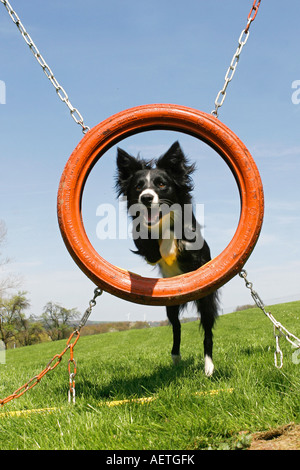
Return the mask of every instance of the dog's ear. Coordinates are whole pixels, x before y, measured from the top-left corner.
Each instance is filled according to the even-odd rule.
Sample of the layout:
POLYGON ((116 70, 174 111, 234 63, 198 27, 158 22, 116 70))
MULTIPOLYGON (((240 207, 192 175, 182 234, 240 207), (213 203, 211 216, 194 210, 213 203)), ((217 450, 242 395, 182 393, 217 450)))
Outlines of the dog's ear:
POLYGON ((133 172, 142 169, 142 165, 141 161, 132 156, 122 149, 118 148, 117 149, 117 165, 119 173, 121 173, 125 178, 133 174, 131 173, 133 172))
POLYGON ((188 161, 185 156, 182 150, 178 141, 176 141, 169 149, 167 152, 158 159, 156 164, 157 168, 164 169, 169 171, 178 176, 189 175, 194 171, 195 167, 194 165, 189 165, 188 161))
POLYGON ((171 171, 176 169, 182 160, 186 159, 185 158, 179 143, 177 140, 169 149, 167 152, 158 159, 156 164, 157 168, 163 169, 171 171))
POLYGON ((143 165, 141 161, 132 156, 122 149, 118 148, 117 151, 117 167, 116 184, 116 188, 118 192, 118 195, 122 194, 126 194, 127 188, 130 180, 134 173, 139 170, 143 168, 143 165))

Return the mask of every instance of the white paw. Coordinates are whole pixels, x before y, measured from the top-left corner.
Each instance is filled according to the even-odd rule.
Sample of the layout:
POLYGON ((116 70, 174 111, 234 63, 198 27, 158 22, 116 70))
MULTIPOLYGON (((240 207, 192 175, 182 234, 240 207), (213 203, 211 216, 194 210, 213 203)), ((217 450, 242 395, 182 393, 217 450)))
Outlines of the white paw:
POLYGON ((212 361, 211 357, 210 357, 206 355, 205 358, 205 373, 207 377, 208 377, 212 376, 214 369, 214 365, 212 361))
POLYGON ((179 355, 173 355, 172 353, 172 360, 174 365, 178 365, 179 364, 181 360, 181 356, 179 355))

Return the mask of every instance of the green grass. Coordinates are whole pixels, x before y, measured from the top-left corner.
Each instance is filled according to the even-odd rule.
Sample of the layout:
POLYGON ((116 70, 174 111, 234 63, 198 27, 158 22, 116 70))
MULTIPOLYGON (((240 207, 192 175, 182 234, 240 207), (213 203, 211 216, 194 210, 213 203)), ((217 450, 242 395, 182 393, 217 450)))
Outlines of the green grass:
MULTIPOLYGON (((65 355, 60 365, 53 371, 48 373, 39 384, 20 398, 0 407, 0 428, 0 449, 44 449, 177 450, 217 448, 236 448, 244 445, 248 433, 267 429, 291 422, 300 422, 300 366, 292 362, 293 347, 282 338, 281 345, 284 355, 284 367, 280 371, 274 367, 273 356, 275 343, 271 323, 257 308, 220 317, 214 334, 215 344, 214 354, 215 372, 212 378, 205 377, 203 370, 203 349, 197 322, 182 324, 182 363, 176 367, 171 364, 170 353, 172 334, 170 326, 81 337, 74 350, 77 365, 76 388, 76 405, 67 405, 68 377, 67 364, 69 352, 65 355), (106 405, 107 401, 129 399, 139 397, 155 397, 155 400, 143 404, 134 402, 112 407, 106 405), (15 416, 11 411, 39 409, 54 406, 52 413, 31 413, 25 416, 15 416), (195 393, 220 390, 218 394, 212 395, 195 393)), ((0 397, 4 398, 41 371, 52 357, 64 349, 65 340, 7 351, 6 365, 0 364, 0 397)), ((300 333, 300 302, 272 306, 271 311, 277 320, 299 337, 300 333)))

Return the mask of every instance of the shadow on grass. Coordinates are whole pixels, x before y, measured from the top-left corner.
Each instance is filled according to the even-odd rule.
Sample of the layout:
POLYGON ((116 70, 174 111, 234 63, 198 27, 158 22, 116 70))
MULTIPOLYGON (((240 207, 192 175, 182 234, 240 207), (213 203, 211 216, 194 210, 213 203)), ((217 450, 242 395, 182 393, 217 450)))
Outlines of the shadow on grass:
POLYGON ((115 376, 111 376, 108 382, 101 384, 101 378, 95 383, 88 377, 82 377, 76 381, 76 395, 92 399, 99 401, 108 399, 115 400, 127 399, 135 397, 148 397, 153 395, 172 384, 179 383, 180 379, 186 377, 188 382, 192 378, 199 377, 199 388, 206 388, 208 381, 215 383, 223 382, 231 378, 231 370, 226 365, 216 370, 211 378, 207 378, 204 373, 203 362, 195 364, 195 359, 191 357, 183 360, 176 367, 172 364, 165 366, 158 365, 151 373, 139 374, 133 376, 119 378, 117 372, 115 376))
POLYGON ((107 398, 124 399, 132 397, 142 397, 149 396, 156 393, 160 389, 184 376, 187 368, 193 364, 193 359, 186 359, 176 366, 171 365, 165 366, 159 366, 149 374, 141 374, 133 376, 119 378, 117 375, 111 377, 109 382, 101 386, 101 381, 96 384, 89 379, 76 382, 76 394, 81 395, 88 396, 99 401, 107 398))
POLYGON ((239 351, 241 355, 249 356, 253 356, 265 354, 269 354, 270 350, 270 345, 262 346, 264 345, 249 345, 251 346, 247 346, 241 347, 239 351))

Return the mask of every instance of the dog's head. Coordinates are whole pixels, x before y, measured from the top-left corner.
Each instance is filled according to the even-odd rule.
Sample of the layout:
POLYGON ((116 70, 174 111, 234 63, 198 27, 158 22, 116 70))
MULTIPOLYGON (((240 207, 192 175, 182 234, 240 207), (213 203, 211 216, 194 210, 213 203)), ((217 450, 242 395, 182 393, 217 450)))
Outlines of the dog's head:
POLYGON ((193 188, 191 174, 194 170, 194 165, 190 165, 182 151, 178 142, 175 142, 164 155, 155 161, 146 161, 142 159, 133 157, 123 150, 118 147, 117 160, 117 165, 116 188, 119 196, 122 195, 127 198, 129 213, 134 217, 138 206, 140 211, 144 209, 144 216, 146 225, 151 226, 158 224, 162 216, 162 207, 170 207, 175 204, 182 206, 191 202, 191 192, 193 188))

